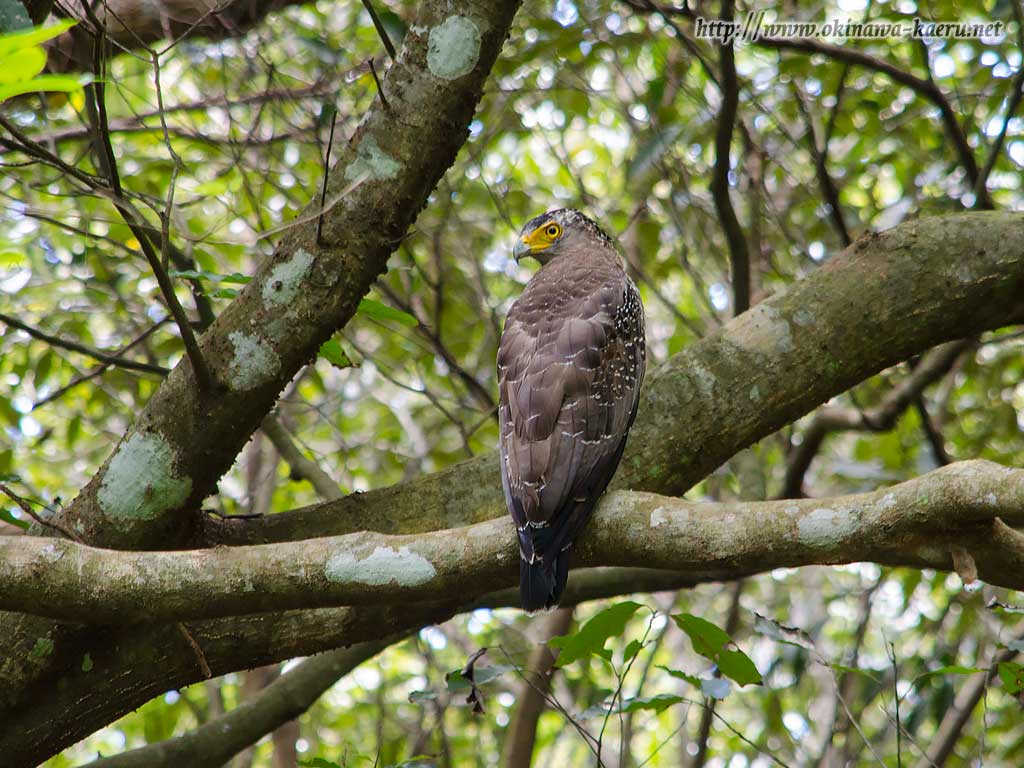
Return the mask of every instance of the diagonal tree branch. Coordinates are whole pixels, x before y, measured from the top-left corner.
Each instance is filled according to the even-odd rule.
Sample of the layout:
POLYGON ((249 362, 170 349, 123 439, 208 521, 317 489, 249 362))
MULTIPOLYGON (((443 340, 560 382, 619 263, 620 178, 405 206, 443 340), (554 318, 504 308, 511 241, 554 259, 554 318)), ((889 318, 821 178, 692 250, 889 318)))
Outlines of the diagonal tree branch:
MULTIPOLYGON (((518 561, 510 522, 501 518, 460 529, 408 536, 360 533, 277 544, 215 549, 141 553, 98 549, 67 540, 28 537, 0 538, 0 566, 6 575, 0 608, 86 623, 195 620, 263 612, 348 605, 382 606, 444 601, 451 594, 464 601, 513 583, 518 561)), ((604 499, 578 544, 577 563, 586 566, 626 566, 639 561, 652 568, 692 573, 698 577, 727 580, 780 567, 870 561, 890 565, 952 569, 949 547, 959 543, 972 554, 984 581, 1015 589, 1024 588, 1022 535, 1006 525, 1024 525, 1024 470, 1010 470, 988 462, 972 461, 947 466, 914 480, 868 494, 833 498, 740 503, 692 503, 653 494, 617 492, 604 499)))
MULTIPOLYGON (((353 316, 358 305, 468 135, 468 125, 518 5, 517 0, 488 0, 467 4, 425 0, 419 6, 398 57, 382 80, 390 109, 373 104, 338 157, 331 176, 330 197, 338 202, 323 216, 323 239, 316 239, 317 201, 310 204, 283 236, 273 255, 199 340, 200 353, 217 385, 202 393, 186 358, 169 374, 111 456, 73 502, 61 512, 59 521, 95 544, 131 548, 181 545, 202 517, 198 509, 297 371, 315 356, 320 344, 353 316)), ((11 710, 22 710, 21 699, 36 684, 51 692, 62 669, 80 666, 79 644, 86 641, 72 626, 60 626, 20 616, 2 615, 0 629, 9 642, 0 661, 0 720, 11 710), (41 637, 52 652, 29 657, 41 637)), ((14 761, 35 762, 49 755, 37 744, 32 752, 9 753, 14 761)))
POLYGON ((184 735, 88 763, 88 768, 155 768, 159 766, 188 766, 195 768, 222 766, 232 757, 281 725, 301 715, 334 683, 353 669, 386 648, 392 639, 363 642, 350 648, 339 649, 306 660, 268 685, 255 696, 222 715, 212 719, 184 735))
POLYGON ((92 348, 78 342, 46 333, 15 318, 5 314, 0 314, 0 322, 26 333, 31 337, 55 347, 79 353, 108 365, 130 370, 155 374, 161 376, 168 374, 168 369, 159 366, 126 358, 119 355, 106 353, 92 348))
MULTIPOLYGON (((1024 321, 1024 215, 986 212, 912 221, 882 234, 865 235, 815 273, 679 353, 650 374, 622 463, 611 487, 678 495, 740 451, 878 371, 937 345, 988 328, 1024 321)), ((192 546, 283 541, 363 530, 397 533, 437 530, 479 522, 503 513, 497 458, 489 454, 403 484, 257 520, 241 521, 206 520, 192 546)))

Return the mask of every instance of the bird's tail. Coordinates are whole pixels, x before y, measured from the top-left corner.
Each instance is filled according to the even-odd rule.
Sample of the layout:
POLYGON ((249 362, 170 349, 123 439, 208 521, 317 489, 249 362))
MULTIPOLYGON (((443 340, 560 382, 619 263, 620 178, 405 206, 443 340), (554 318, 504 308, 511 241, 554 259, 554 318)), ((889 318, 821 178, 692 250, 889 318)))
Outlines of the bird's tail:
POLYGON ((570 549, 564 549, 551 560, 540 558, 531 563, 520 557, 520 588, 522 608, 528 613, 556 607, 567 584, 570 555, 570 549))

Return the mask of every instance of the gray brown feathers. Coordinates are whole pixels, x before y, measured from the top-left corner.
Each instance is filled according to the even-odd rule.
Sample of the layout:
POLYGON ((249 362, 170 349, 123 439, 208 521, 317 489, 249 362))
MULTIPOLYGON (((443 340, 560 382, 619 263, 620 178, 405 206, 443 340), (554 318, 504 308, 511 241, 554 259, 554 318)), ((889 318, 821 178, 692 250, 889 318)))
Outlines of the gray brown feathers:
POLYGON ((527 234, 551 220, 558 220, 564 233, 543 255, 543 264, 508 313, 498 352, 500 450, 506 502, 518 530, 523 569, 523 607, 531 610, 555 604, 564 586, 568 554, 558 557, 571 545, 616 470, 636 409, 645 366, 644 316, 638 291, 624 271, 612 242, 596 224, 575 210, 561 209, 530 221, 522 231, 527 234))

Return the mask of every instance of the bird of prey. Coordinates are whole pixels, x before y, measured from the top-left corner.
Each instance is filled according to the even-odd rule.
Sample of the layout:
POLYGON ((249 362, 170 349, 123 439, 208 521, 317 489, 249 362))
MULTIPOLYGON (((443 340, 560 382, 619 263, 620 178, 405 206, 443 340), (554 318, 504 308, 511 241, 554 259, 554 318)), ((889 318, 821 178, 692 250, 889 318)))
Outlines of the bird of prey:
POLYGON ((643 308, 638 290, 627 274, 613 242, 597 224, 575 209, 552 210, 525 223, 513 250, 516 259, 532 255, 542 265, 508 313, 497 356, 501 471, 506 504, 517 529, 520 552, 520 587, 522 607, 530 612, 556 606, 567 582, 571 547, 615 472, 636 413, 646 357, 643 308))

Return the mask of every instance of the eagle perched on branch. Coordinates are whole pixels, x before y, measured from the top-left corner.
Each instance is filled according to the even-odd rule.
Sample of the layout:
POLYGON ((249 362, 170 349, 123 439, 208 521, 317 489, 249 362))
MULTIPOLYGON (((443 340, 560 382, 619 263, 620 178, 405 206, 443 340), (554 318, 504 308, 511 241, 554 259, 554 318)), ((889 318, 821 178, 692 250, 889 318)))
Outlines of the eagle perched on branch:
POLYGON ((613 242, 595 222, 573 209, 558 209, 532 219, 523 227, 512 254, 518 260, 526 255, 536 258, 542 265, 508 313, 497 356, 501 469, 506 504, 517 528, 520 552, 521 600, 524 610, 533 611, 556 606, 567 582, 571 547, 617 468, 636 413, 646 358, 643 309, 637 288, 627 274, 613 242))

